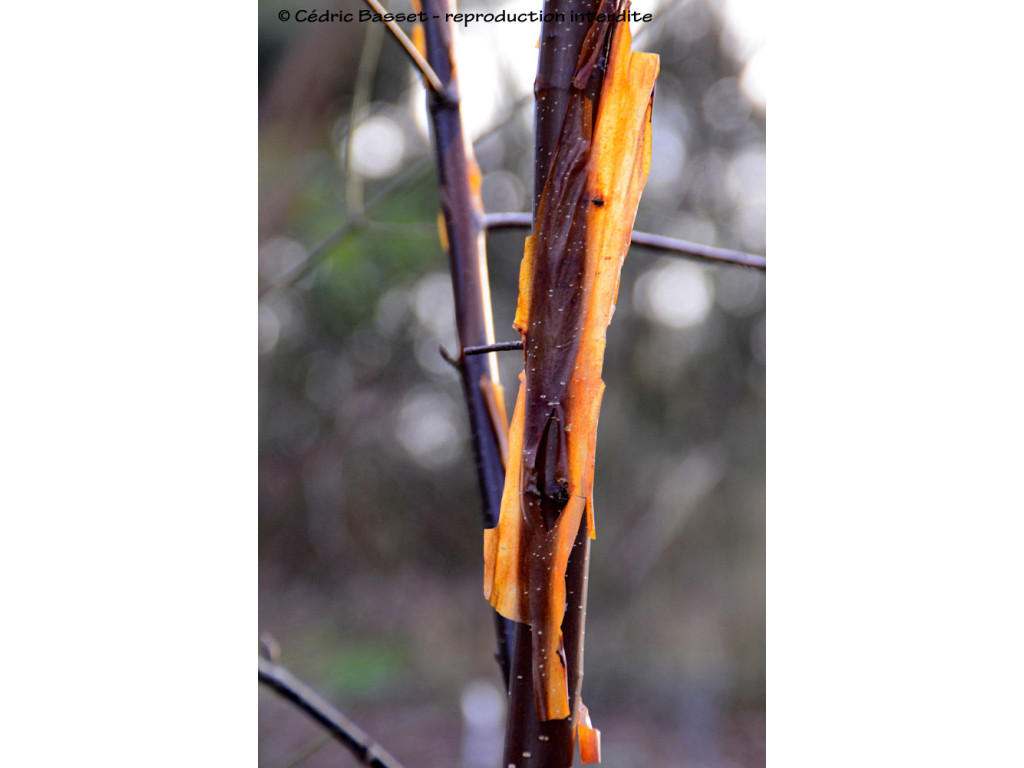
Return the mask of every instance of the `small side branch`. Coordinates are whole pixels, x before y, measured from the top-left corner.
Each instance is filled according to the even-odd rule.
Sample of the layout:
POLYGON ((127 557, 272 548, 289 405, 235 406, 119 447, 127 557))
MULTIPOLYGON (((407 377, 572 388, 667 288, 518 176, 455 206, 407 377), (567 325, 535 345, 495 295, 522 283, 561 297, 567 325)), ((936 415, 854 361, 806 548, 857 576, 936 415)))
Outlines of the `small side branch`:
MULTIPOLYGON (((665 252, 674 255, 717 263, 728 264, 762 270, 766 270, 766 258, 762 256, 714 247, 649 233, 633 231, 631 238, 631 244, 665 252)), ((532 218, 530 213, 497 213, 485 215, 484 223, 485 229, 532 228, 532 218)))
POLYGON ((524 344, 521 339, 516 341, 503 342, 492 344, 472 347, 468 347, 463 350, 463 355, 472 355, 487 354, 493 352, 520 350, 524 349, 524 344))
POLYGON ((634 231, 631 237, 632 244, 680 256, 720 263, 740 266, 762 270, 766 270, 766 257, 704 245, 653 234, 634 231))
POLYGON ((328 730, 330 734, 350 750, 362 764, 374 768, 403 768, 401 763, 321 696, 293 675, 285 668, 260 656, 259 661, 259 681, 302 710, 328 730))

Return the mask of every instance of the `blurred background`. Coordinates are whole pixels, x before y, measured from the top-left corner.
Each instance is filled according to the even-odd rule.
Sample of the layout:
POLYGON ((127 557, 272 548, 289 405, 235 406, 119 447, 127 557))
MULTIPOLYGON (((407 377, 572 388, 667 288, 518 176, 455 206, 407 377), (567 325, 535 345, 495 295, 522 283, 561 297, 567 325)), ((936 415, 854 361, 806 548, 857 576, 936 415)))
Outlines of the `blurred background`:
MULTIPOLYGON (((259 49, 259 400, 259 627, 280 645, 280 661, 339 706, 410 768, 499 766, 504 706, 489 607, 483 599, 480 505, 459 381, 437 348, 456 349, 447 261, 437 239, 438 199, 422 89, 400 49, 379 24, 280 22, 277 13, 310 5, 261 2, 259 49)), ((603 735, 603 766, 764 766, 765 671, 765 283, 763 274, 741 268, 710 267, 633 248, 625 262, 616 313, 608 334, 595 489, 596 533, 591 562, 584 699, 603 735)), ((765 252, 765 122, 763 13, 756 2, 634 0, 633 11, 658 14, 652 23, 634 25, 635 47, 662 56, 653 114, 653 162, 636 229, 761 254, 765 252)), ((486 211, 529 211, 532 167, 532 89, 539 24, 474 24, 457 37, 464 114, 482 172, 486 211)), ((258 696, 261 767, 357 765, 354 759, 293 708, 262 687, 258 696)), ((496 231, 487 238, 497 340, 510 340, 525 231, 496 231)), ((512 397, 522 356, 506 352, 501 358, 502 381, 512 397)), ((539 10, 539 3, 474 1, 461 9, 539 10)), ((344 0, 316 8, 358 12, 363 4, 344 0)), ((408 0, 395 0, 388 10, 408 11, 408 0)))

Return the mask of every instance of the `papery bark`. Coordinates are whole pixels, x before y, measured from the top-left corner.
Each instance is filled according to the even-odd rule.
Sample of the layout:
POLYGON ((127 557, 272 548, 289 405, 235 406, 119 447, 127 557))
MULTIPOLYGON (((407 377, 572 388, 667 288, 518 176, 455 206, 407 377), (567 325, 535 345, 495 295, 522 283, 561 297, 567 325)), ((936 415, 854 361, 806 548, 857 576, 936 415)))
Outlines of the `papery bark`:
MULTIPOLYGON (((655 55, 631 53, 628 24, 602 21, 571 37, 563 21, 552 34, 542 33, 541 70, 538 76, 538 143, 535 170, 546 174, 535 209, 534 229, 526 244, 515 323, 523 338, 525 365, 510 432, 508 464, 498 526, 485 531, 485 595, 500 614, 516 621, 505 764, 551 766, 571 764, 574 729, 580 734, 581 752, 588 760, 599 759, 597 734, 580 703, 589 537, 595 536, 592 495, 597 423, 604 385, 601 379, 606 330, 614 308, 620 272, 650 160, 650 110, 658 64, 655 55), (572 70, 544 73, 545 61, 567 63, 564 49, 545 56, 544 45, 571 38, 576 47, 572 70), (525 691, 532 690, 535 720, 523 711, 525 691)), ((604 13, 615 10, 607 0, 597 10, 604 13)))

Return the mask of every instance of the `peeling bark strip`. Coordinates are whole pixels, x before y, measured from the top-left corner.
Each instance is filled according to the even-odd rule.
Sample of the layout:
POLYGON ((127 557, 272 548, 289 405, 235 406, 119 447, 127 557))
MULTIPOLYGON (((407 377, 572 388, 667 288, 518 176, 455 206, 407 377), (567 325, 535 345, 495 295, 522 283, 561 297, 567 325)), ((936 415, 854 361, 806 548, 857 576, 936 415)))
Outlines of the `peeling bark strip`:
MULTIPOLYGON (((566 573, 570 555, 582 530, 594 537, 592 493, 597 421, 604 384, 601 379, 606 329, 613 313, 620 272, 650 160, 650 112, 659 60, 653 54, 631 53, 628 24, 605 19, 590 26, 578 47, 574 66, 562 70, 564 83, 537 83, 538 111, 543 99, 566 99, 564 118, 557 127, 550 121, 538 130, 554 131, 558 138, 537 206, 534 230, 526 244, 515 323, 523 338, 525 364, 510 432, 508 462, 498 527, 485 530, 485 594, 500 615, 531 626, 533 691, 538 721, 574 718, 580 734, 581 754, 588 762, 598 759, 598 735, 578 701, 578 689, 570 692, 562 625, 566 612, 566 573)), ((611 0, 601 3, 603 13, 616 10, 611 0)), ((629 10, 626 1, 617 10, 629 10)))

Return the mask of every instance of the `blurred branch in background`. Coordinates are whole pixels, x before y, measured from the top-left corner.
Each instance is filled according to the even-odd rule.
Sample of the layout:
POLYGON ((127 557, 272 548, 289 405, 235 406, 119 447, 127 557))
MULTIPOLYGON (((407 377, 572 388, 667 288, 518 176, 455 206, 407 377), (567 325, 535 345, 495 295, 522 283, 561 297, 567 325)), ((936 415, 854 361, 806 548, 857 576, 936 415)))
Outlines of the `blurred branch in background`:
POLYGON ((363 193, 363 180, 361 175, 353 171, 353 162, 352 139, 360 122, 366 118, 372 94, 373 81, 379 61, 384 35, 383 29, 378 25, 371 25, 364 40, 356 77, 344 146, 345 204, 348 220, 352 222, 362 221, 365 217, 363 193))
MULTIPOLYGON (((631 244, 673 255, 713 263, 733 265, 766 270, 766 257, 700 244, 656 234, 634 231, 631 240, 631 244)), ((275 289, 292 284, 312 270, 328 253, 330 249, 347 235, 368 226, 390 226, 355 218, 341 226, 325 240, 312 249, 304 262, 284 278, 261 289, 260 297, 275 289)), ((487 230, 532 228, 532 215, 528 213, 492 213, 485 215, 482 227, 487 230)), ((383 193, 373 198, 368 207, 372 207, 374 203, 387 197, 383 193)), ((396 190, 389 186, 388 194, 396 190)))
POLYGON ((272 661, 259 656, 259 681, 269 687, 302 710, 328 730, 330 734, 354 754, 362 764, 374 768, 404 768, 401 764, 382 747, 315 691, 291 674, 287 669, 272 661))
POLYGON ((365 214, 391 199, 393 195, 419 177, 424 176, 430 167, 429 158, 422 158, 392 180, 363 205, 360 199, 358 208, 353 217, 338 226, 329 235, 308 251, 304 258, 274 280, 261 287, 259 293, 260 298, 277 289, 293 285, 311 272, 329 255, 332 248, 343 242, 350 236, 375 224, 365 218, 365 214))

